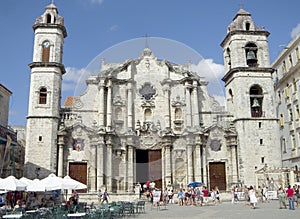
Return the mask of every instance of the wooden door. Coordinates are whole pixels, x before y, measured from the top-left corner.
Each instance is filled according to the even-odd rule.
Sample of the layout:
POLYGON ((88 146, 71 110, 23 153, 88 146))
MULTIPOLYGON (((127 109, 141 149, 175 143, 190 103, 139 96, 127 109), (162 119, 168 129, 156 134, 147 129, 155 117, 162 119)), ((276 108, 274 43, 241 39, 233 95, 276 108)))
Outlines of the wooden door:
MULTIPOLYGON (((73 179, 78 181, 86 185, 87 185, 87 164, 85 163, 77 163, 73 162, 75 163, 69 163, 69 176, 73 179)), ((86 190, 79 190, 77 191, 81 193, 86 192, 86 190)))
POLYGON ((210 163, 209 166, 210 187, 210 189, 213 189, 216 185, 219 189, 220 190, 226 190, 226 180, 225 163, 223 162, 216 162, 214 163, 210 163))
POLYGON ((151 182, 155 182, 156 189, 157 188, 161 188, 162 190, 162 171, 161 154, 161 150, 149 150, 148 153, 148 175, 149 173, 148 177, 151 182))

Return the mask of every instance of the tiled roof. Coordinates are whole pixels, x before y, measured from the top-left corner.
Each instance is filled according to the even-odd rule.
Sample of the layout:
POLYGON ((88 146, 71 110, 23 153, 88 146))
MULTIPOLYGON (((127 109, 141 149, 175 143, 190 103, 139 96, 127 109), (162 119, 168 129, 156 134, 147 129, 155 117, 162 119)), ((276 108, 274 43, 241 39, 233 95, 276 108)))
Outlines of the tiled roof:
POLYGON ((75 97, 73 96, 70 96, 66 97, 64 104, 64 106, 73 106, 74 105, 75 97))

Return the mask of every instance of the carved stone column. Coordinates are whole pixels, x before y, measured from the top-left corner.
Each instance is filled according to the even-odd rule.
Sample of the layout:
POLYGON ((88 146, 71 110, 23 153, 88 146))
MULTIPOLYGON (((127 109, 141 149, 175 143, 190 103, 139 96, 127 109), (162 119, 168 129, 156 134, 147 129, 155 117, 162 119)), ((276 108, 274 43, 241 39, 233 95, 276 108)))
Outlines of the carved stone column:
POLYGON ((172 177, 171 164, 171 145, 166 145, 165 148, 165 181, 167 185, 169 181, 172 182, 172 178, 170 177, 172 177))
POLYGON ((100 127, 104 127, 104 113, 105 101, 104 103, 105 98, 104 96, 105 94, 104 89, 105 87, 104 80, 101 80, 99 83, 99 110, 98 108, 99 112, 99 125, 100 127))
POLYGON ((191 85, 187 82, 185 82, 185 86, 186 90, 185 91, 186 107, 186 127, 191 127, 192 123, 191 110, 191 100, 190 89, 191 85))
POLYGON ((164 86, 164 91, 166 95, 167 99, 166 104, 167 102, 167 113, 165 115, 165 125, 166 129, 172 128, 171 127, 171 113, 170 98, 170 84, 168 83, 167 82, 164 86))
POLYGON ((195 146, 194 155, 194 165, 195 177, 195 181, 202 182, 201 173, 201 143, 199 142, 197 142, 195 146))
POLYGON ((98 143, 97 152, 97 190, 102 188, 101 187, 104 185, 104 152, 104 146, 105 146, 103 137, 100 137, 100 139, 98 143))
POLYGON ((193 172, 193 145, 190 143, 188 143, 187 146, 187 174, 188 183, 194 181, 193 172))
POLYGON ((163 147, 161 151, 161 155, 162 171, 162 188, 165 188, 165 184, 164 180, 165 182, 166 172, 166 166, 165 151, 165 147, 163 147))
POLYGON ((127 166, 128 173, 127 178, 128 184, 128 188, 129 192, 131 192, 133 184, 134 184, 134 163, 133 146, 131 145, 129 145, 127 146, 128 150, 128 168, 127 166))
POLYGON ((62 124, 60 124, 58 133, 58 159, 57 163, 58 167, 58 173, 57 173, 59 177, 63 177, 64 169, 64 155, 65 139, 67 135, 67 132, 65 131, 65 127, 63 122, 62 124))
POLYGON ((106 183, 107 189, 110 193, 112 190, 112 160, 113 162, 112 157, 112 152, 113 154, 112 147, 112 143, 110 138, 109 141, 108 139, 106 143, 107 145, 107 152, 106 169, 106 183))
POLYGON ((64 156, 64 144, 65 146, 64 139, 64 135, 59 135, 58 138, 58 149, 59 147, 58 156, 58 177, 63 177, 63 172, 64 156))
POLYGON ((95 144, 98 142, 91 141, 90 148, 91 146, 91 154, 93 157, 90 162, 91 162, 89 178, 90 186, 90 191, 97 191, 96 178, 97 174, 96 170, 97 164, 97 148, 96 150, 97 145, 95 144))
POLYGON ((207 169, 206 149, 205 145, 201 145, 202 157, 201 164, 202 162, 203 174, 203 182, 206 183, 208 182, 207 169))
POLYGON ((193 100, 192 109, 193 126, 197 126, 196 127, 200 126, 199 121, 199 115, 198 98, 197 85, 198 85, 197 81, 193 81, 192 96, 193 100))
POLYGON ((112 125, 112 84, 111 80, 109 80, 107 86, 107 124, 106 122, 107 126, 107 128, 110 132, 112 125))
POLYGON ((133 114, 132 116, 133 112, 133 105, 132 88, 132 83, 129 82, 127 86, 127 102, 128 100, 127 109, 128 113, 127 118, 127 122, 128 120, 127 126, 129 130, 132 130, 133 124, 133 114))
POLYGON ((238 166, 237 159, 238 161, 237 152, 237 147, 236 145, 232 145, 231 148, 231 157, 232 155, 231 159, 232 165, 231 164, 232 170, 232 180, 233 182, 237 182, 239 181, 238 174, 238 166))

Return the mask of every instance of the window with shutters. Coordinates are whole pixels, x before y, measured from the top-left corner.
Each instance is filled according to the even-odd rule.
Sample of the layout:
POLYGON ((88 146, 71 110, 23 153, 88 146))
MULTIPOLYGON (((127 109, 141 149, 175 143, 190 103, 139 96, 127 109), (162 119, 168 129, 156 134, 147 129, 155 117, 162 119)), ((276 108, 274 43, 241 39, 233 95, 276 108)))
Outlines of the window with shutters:
POLYGON ((47 89, 43 87, 43 88, 40 89, 39 94, 39 104, 46 104, 47 102, 47 89))

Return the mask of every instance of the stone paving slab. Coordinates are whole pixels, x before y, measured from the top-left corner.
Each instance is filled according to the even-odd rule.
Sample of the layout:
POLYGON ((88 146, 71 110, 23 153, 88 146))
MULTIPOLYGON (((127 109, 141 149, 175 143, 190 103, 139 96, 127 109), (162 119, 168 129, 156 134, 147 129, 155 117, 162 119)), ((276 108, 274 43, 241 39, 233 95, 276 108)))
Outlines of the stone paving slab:
POLYGON ((153 207, 151 211, 151 205, 147 204, 145 210, 146 208, 146 213, 142 213, 134 218, 151 219, 197 219, 201 218, 226 219, 245 219, 249 218, 260 219, 260 218, 267 219, 296 218, 300 218, 300 207, 296 207, 296 210, 283 209, 279 209, 279 204, 278 200, 271 200, 270 203, 259 203, 256 209, 252 209, 249 205, 244 206, 244 202, 233 204, 230 202, 224 202, 220 204, 199 207, 191 206, 180 206, 176 204, 169 204, 167 207, 161 206, 160 209, 154 208, 153 207))

